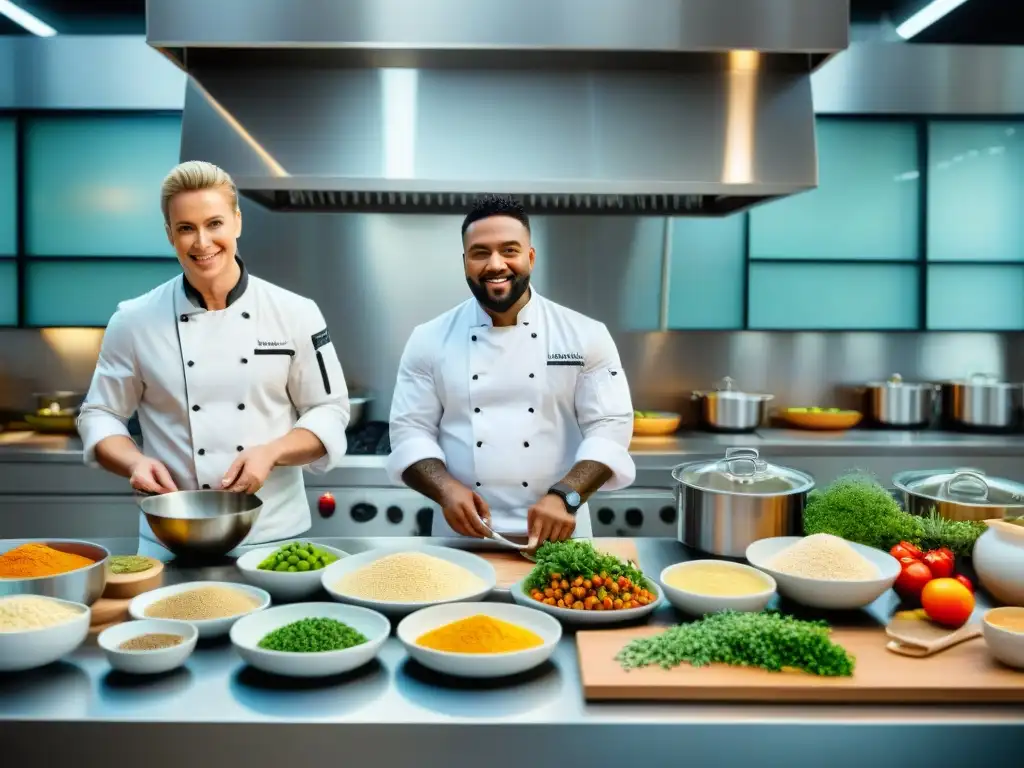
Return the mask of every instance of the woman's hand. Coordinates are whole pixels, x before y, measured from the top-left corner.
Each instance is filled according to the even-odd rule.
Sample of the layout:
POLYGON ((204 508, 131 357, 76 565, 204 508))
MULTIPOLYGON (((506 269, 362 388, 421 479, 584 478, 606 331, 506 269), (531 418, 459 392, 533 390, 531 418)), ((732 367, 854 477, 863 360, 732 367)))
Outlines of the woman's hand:
POLYGON ((146 456, 141 456, 130 465, 130 484, 132 488, 145 493, 162 494, 178 491, 166 466, 157 460, 146 456))
POLYGON ((270 444, 252 447, 240 453, 226 473, 222 481, 222 488, 229 491, 243 493, 254 494, 262 488, 270 473, 277 464, 278 456, 277 449, 270 444))

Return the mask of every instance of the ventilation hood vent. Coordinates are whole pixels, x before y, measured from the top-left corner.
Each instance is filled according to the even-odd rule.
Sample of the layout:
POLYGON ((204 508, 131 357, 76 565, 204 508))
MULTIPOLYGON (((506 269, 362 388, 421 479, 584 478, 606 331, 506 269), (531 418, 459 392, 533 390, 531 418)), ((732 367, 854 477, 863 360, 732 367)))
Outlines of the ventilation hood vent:
POLYGON ((343 3, 266 0, 147 0, 147 41, 189 73, 180 157, 212 161, 231 172, 244 195, 274 210, 435 213, 464 212, 477 193, 513 193, 535 212, 649 215, 724 215, 817 186, 817 164, 810 73, 848 43, 848 0, 524 0, 349 0, 343 3))

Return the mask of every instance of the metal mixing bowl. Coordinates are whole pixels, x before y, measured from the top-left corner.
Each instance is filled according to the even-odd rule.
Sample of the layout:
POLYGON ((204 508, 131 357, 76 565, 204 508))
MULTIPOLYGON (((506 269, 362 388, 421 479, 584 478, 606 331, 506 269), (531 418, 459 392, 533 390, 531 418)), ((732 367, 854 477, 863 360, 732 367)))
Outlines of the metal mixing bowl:
POLYGON ((157 540, 177 556, 186 558, 207 557, 213 558, 223 556, 238 546, 249 533, 262 508, 262 501, 255 495, 217 490, 182 491, 159 495, 147 496, 140 499, 139 504, 157 540))
POLYGON ((93 560, 93 564, 76 570, 56 575, 30 578, 0 578, 0 596, 17 595, 36 595, 52 597, 91 606, 102 594, 106 585, 107 571, 106 564, 110 554, 106 548, 86 541, 67 539, 24 539, 20 540, 0 540, 0 555, 26 543, 40 543, 62 552, 77 554, 93 560))

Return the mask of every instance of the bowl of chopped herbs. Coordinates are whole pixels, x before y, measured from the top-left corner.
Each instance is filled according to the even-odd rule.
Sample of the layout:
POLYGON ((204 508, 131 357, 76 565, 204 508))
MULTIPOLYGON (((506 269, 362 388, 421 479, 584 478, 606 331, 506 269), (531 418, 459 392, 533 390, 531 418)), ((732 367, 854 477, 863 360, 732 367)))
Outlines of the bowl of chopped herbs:
POLYGON ((512 586, 511 593, 516 603, 541 610, 567 622, 583 624, 607 624, 625 622, 645 617, 655 610, 662 598, 658 585, 642 573, 637 564, 597 550, 589 540, 572 539, 567 541, 543 543, 536 553, 536 565, 524 580, 512 586))
POLYGON ((229 638, 246 663, 266 673, 290 677, 323 677, 348 672, 373 661, 391 632, 391 623, 384 615, 366 608, 331 602, 318 603, 299 603, 271 608, 245 617, 232 626, 229 638))

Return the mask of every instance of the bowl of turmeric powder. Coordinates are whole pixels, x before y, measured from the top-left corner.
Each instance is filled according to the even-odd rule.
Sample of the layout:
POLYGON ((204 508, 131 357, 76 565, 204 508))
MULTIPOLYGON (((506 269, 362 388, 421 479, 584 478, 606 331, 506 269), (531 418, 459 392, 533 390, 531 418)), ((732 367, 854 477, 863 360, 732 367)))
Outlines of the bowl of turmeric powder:
POLYGON ((50 597, 91 606, 102 594, 106 585, 107 570, 106 566, 110 553, 106 548, 86 541, 67 539, 47 539, 43 540, 0 540, 0 596, 29 594, 50 597))

